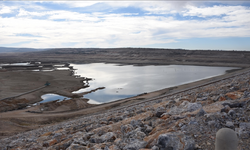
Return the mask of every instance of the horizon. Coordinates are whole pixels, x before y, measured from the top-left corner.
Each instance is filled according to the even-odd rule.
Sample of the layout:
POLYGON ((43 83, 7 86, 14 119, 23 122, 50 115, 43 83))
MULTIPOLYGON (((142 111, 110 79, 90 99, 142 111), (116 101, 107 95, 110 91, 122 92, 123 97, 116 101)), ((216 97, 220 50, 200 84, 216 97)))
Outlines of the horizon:
POLYGON ((66 48, 147 48, 198 50, 205 50, 250 51, 250 1, 235 2, 219 1, 180 1, 176 2, 168 1, 75 1, 38 1, 40 2, 26 1, 19 2, 13 1, 0 1, 0 29, 1 33, 0 38, 1 42, 0 47, 15 48, 34 48, 43 49, 66 48))

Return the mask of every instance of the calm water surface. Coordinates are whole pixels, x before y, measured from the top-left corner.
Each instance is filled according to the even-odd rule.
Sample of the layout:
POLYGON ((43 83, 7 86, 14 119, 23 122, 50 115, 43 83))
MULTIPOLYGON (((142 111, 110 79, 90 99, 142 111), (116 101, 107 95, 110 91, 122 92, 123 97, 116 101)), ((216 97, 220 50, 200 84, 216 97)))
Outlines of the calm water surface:
POLYGON ((44 100, 39 103, 44 103, 57 100, 61 101, 62 100, 66 100, 70 99, 70 98, 56 94, 45 94, 40 97, 44 100))
POLYGON ((108 102, 137 95, 142 93, 156 91, 165 88, 179 85, 207 78, 224 74, 226 70, 238 69, 234 67, 218 67, 198 66, 176 65, 150 66, 139 66, 127 65, 123 66, 115 64, 94 63, 92 64, 71 64, 76 70, 75 74, 84 77, 92 78, 95 80, 89 81, 90 87, 73 92, 74 93, 78 93, 91 90, 100 87, 106 87, 106 88, 83 96, 95 102, 102 103, 108 102))

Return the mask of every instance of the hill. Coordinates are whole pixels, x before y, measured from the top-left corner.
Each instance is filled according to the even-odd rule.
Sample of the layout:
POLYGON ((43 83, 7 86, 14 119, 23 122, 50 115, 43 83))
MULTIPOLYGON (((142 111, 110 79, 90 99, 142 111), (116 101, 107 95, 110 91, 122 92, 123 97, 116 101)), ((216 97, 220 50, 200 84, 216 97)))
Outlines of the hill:
POLYGON ((0 47, 0 53, 10 53, 23 52, 27 52, 42 51, 47 49, 41 49, 27 48, 20 48, 6 47, 0 47))

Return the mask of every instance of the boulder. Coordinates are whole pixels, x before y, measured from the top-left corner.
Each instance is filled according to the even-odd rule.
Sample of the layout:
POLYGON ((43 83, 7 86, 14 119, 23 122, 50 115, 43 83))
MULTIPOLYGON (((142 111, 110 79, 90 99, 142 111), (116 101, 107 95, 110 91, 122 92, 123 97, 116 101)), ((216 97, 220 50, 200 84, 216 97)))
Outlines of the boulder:
POLYGON ((192 112, 201 108, 202 106, 201 104, 197 103, 191 103, 187 101, 185 101, 181 103, 178 107, 176 106, 172 108, 169 112, 170 115, 175 115, 186 112, 192 112))
POLYGON ((112 142, 116 139, 116 135, 112 132, 109 132, 105 134, 100 137, 103 143, 104 142, 112 142))
POLYGON ((174 100, 170 100, 170 102, 169 100, 165 106, 166 108, 170 108, 174 107, 176 102, 174 100))
POLYGON ((138 150, 142 148, 145 148, 147 144, 147 142, 138 140, 135 140, 131 142, 126 145, 123 149, 126 150, 138 150))
POLYGON ((164 150, 168 149, 175 150, 183 149, 184 147, 184 150, 189 150, 194 149, 195 145, 195 143, 193 139, 189 136, 185 135, 182 133, 166 133, 168 134, 163 134, 159 135, 158 139, 157 144, 158 145, 160 150, 164 150))
POLYGON ((234 128, 234 123, 231 121, 226 121, 226 125, 225 126, 229 128, 234 128))
POLYGON ((196 101, 204 101, 208 99, 207 97, 200 97, 202 98, 197 98, 196 101))
POLYGON ((197 117, 204 116, 206 113, 202 107, 200 110, 196 115, 197 117))

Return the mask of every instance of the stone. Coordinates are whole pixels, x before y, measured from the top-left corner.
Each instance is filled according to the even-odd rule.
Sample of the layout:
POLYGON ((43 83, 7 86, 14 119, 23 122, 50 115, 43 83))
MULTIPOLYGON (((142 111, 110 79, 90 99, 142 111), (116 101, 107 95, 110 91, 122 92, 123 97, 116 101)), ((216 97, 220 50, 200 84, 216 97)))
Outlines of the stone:
POLYGON ((143 126, 143 124, 141 120, 132 120, 130 123, 133 127, 134 128, 138 127, 143 126))
POLYGON ((146 132, 149 133, 154 129, 150 126, 148 125, 147 125, 146 126, 146 132))
POLYGON ((174 150, 178 150, 183 148, 184 146, 184 150, 187 150, 194 149, 195 144, 193 139, 189 136, 185 135, 181 133, 166 133, 168 134, 163 134, 159 135, 157 142, 157 146, 158 145, 160 150, 170 149, 174 150), (181 136, 181 140, 180 138, 181 136), (186 145, 183 145, 184 144, 186 145))
POLYGON ((155 150, 159 150, 159 147, 158 146, 154 146, 150 149, 155 150))
POLYGON ((227 128, 223 128, 219 130, 216 134, 215 150, 237 150, 238 143, 238 139, 236 133, 236 132, 231 129, 227 128))
POLYGON ((187 124, 190 125, 197 125, 199 124, 195 121, 191 121, 187 124))
POLYGON ((85 150, 88 149, 84 146, 83 146, 76 144, 72 144, 65 150, 85 150))
POLYGON ((163 110, 159 110, 161 111, 157 111, 155 115, 156 117, 160 118, 162 114, 163 114, 167 111, 163 110))
POLYGON ((89 141, 92 143, 102 143, 103 141, 98 135, 95 135, 91 136, 91 137, 89 141))
POLYGON ((130 124, 126 124, 128 125, 123 125, 121 126, 121 130, 122 134, 125 134, 132 131, 133 130, 134 130, 133 126, 130 124))
POLYGON ((87 146, 87 143, 81 138, 75 138, 73 142, 75 144, 82 145, 83 146, 87 146))
POLYGON ((234 125, 232 121, 226 121, 226 125, 225 126, 229 128, 234 128, 234 125))
POLYGON ((225 105, 224 108, 221 109, 221 112, 225 112, 228 113, 230 109, 229 105, 225 105))
POLYGON ((166 108, 170 108, 174 107, 176 102, 174 100, 170 100, 170 102, 169 100, 165 106, 166 108))
POLYGON ((207 100, 207 97, 203 97, 201 98, 197 98, 196 101, 203 101, 207 100))
POLYGON ((244 98, 250 97, 250 92, 246 91, 245 90, 243 94, 244 98))
POLYGON ((178 107, 176 106, 171 109, 171 110, 167 113, 171 115, 175 115, 179 114, 178 115, 185 112, 192 112, 201 108, 202 106, 201 104, 197 103, 191 103, 187 101, 183 101, 178 107))
POLYGON ((135 135, 135 138, 141 140, 145 139, 143 138, 146 137, 146 134, 140 131, 137 131, 135 135))
POLYGON ((240 129, 245 130, 250 130, 250 122, 243 122, 245 123, 240 123, 239 126, 240 129))
POLYGON ((229 116, 234 117, 236 115, 235 111, 231 109, 228 113, 229 116))
POLYGON ((100 137, 102 141, 102 143, 105 142, 112 142, 116 139, 116 135, 112 132, 109 132, 105 134, 100 137))
POLYGON ((234 103, 223 103, 222 105, 226 106, 227 104, 230 108, 243 107, 245 104, 245 102, 236 102, 234 103))
POLYGON ((187 112, 192 112, 201 108, 203 106, 201 104, 197 103, 186 103, 188 104, 184 106, 184 110, 185 108, 187 112))
POLYGON ((204 116, 206 113, 202 107, 196 115, 197 117, 204 116))
POLYGON ((240 92, 234 91, 236 92, 231 92, 226 94, 226 97, 231 100, 235 100, 241 97, 243 94, 244 93, 240 92))
POLYGON ((126 150, 138 150, 142 148, 145 148, 147 144, 147 142, 143 141, 135 140, 131 142, 126 145, 123 149, 126 150))
POLYGON ((114 145, 110 145, 112 146, 109 146, 109 150, 120 150, 118 146, 114 145))

